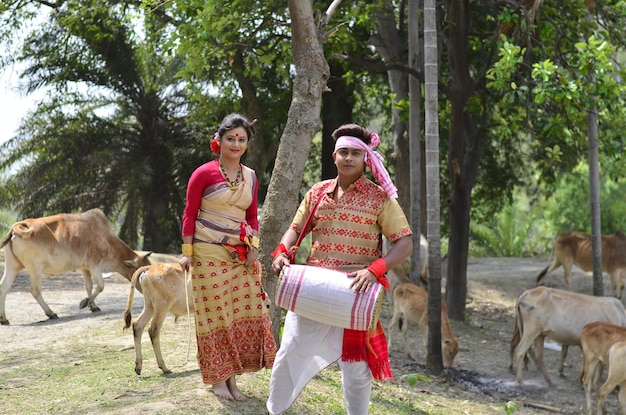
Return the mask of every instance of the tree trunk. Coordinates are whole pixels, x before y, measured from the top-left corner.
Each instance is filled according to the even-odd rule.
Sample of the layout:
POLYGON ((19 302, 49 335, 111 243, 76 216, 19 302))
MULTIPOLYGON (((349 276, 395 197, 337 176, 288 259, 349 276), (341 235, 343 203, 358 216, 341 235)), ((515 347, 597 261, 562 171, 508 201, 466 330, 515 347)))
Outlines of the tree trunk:
POLYGON ((330 78, 328 82, 329 92, 324 94, 322 100, 322 118, 323 122, 322 137, 322 160, 321 179, 323 180, 337 177, 337 170, 332 157, 335 143, 331 136, 332 132, 341 125, 353 122, 352 113, 354 101, 353 97, 354 87, 347 84, 343 78, 345 71, 341 62, 330 62, 330 78))
MULTIPOLYGON (((424 0, 424 56, 425 98, 426 166, 427 198, 427 231, 429 246, 428 320, 428 340, 427 368, 431 374, 439 376, 443 371, 443 362, 441 344, 441 266, 440 243, 440 189, 439 164, 438 84, 438 56, 435 0, 424 0)), ((410 1, 409 10, 413 9, 410 1)), ((414 14, 417 18, 417 9, 414 14)), ((417 0, 411 1, 417 4, 417 0)), ((414 16, 410 11, 409 15, 414 16)))
POLYGON ((242 51, 236 51, 232 64, 232 68, 237 80, 238 85, 242 92, 242 105, 241 112, 251 120, 256 119, 254 140, 249 147, 245 155, 245 164, 255 170, 260 178, 267 169, 268 164, 271 162, 273 153, 268 149, 268 145, 264 143, 263 124, 262 109, 257 96, 257 89, 254 80, 250 77, 246 75, 247 71, 242 51))
MULTIPOLYGON (((272 257, 269 255, 279 243, 282 235, 287 229, 299 203, 299 192, 305 166, 313 137, 321 130, 320 115, 321 111, 322 95, 329 77, 329 68, 323 52, 322 39, 323 27, 316 27, 310 1, 287 0, 291 19, 292 49, 296 74, 293 85, 293 95, 286 124, 281 139, 261 216, 260 249, 260 259, 266 270, 270 269, 272 257)), ((277 277, 266 271, 264 275, 265 287, 271 299, 275 298, 275 292, 277 277)), ((274 332, 278 341, 281 322, 281 310, 274 306, 271 312, 274 332)))
MULTIPOLYGON (((408 99, 408 76, 406 72, 390 69, 387 73, 391 91, 395 96, 391 111, 392 116, 393 154, 391 160, 393 164, 395 174, 394 181, 398 189, 398 200, 406 215, 410 218, 410 176, 409 143, 406 124, 401 115, 400 110, 396 107, 395 102, 408 99)), ((403 37, 397 28, 393 4, 389 2, 381 6, 376 13, 377 35, 372 38, 372 42, 387 64, 397 64, 401 66, 406 65, 407 59, 404 49, 405 42, 403 37)))
POLYGON ((599 171, 598 152, 597 135, 598 137, 597 114, 597 110, 595 107, 588 111, 587 119, 588 121, 588 153, 589 175, 590 218, 592 237, 593 296, 604 296, 602 262, 602 243, 601 216, 599 171))
POLYGON ((449 47, 448 57, 452 71, 450 85, 446 88, 451 108, 449 143, 449 169, 451 188, 451 194, 449 202, 450 214, 450 230, 446 287, 447 306, 449 318, 464 322, 467 291, 467 268, 471 198, 471 192, 474 186, 483 149, 482 138, 476 129, 474 121, 465 110, 469 99, 475 88, 469 73, 469 43, 469 1, 446 0, 445 4, 448 20, 450 24, 447 34, 449 47))
MULTIPOLYGON (((416 76, 409 76, 409 148, 410 194, 409 215, 411 227, 413 234, 413 250, 409 277, 409 281, 417 285, 422 285, 420 274, 420 265, 422 260, 428 260, 420 258, 420 241, 422 232, 421 227, 421 180, 422 176, 421 161, 421 147, 420 143, 421 133, 421 82, 416 76)), ((408 0, 408 35, 409 53, 408 66, 416 72, 419 72, 420 58, 419 4, 419 0, 408 0)))

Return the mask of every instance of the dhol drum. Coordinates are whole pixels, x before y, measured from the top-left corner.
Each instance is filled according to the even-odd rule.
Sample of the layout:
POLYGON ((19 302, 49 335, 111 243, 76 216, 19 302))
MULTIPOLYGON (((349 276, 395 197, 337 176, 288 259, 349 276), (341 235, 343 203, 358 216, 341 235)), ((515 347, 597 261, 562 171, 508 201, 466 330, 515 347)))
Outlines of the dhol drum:
POLYGON ((330 325, 356 330, 369 331, 374 329, 378 320, 384 297, 384 289, 380 283, 376 283, 365 293, 355 293, 349 288, 353 278, 348 278, 344 272, 311 266, 293 264, 283 267, 278 279, 276 294, 276 301, 277 305, 309 319, 330 325))

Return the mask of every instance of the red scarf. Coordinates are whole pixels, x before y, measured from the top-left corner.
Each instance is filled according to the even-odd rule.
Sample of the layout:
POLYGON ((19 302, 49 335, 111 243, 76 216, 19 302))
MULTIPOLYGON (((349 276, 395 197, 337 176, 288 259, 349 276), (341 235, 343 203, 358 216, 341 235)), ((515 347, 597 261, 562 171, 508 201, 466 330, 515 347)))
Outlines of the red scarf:
POLYGON ((388 354, 387 342, 380 319, 375 328, 371 331, 360 331, 348 329, 344 329, 344 333, 342 349, 342 360, 351 362, 362 361, 366 361, 372 373, 374 379, 379 380, 389 379, 394 381, 390 365, 388 354))

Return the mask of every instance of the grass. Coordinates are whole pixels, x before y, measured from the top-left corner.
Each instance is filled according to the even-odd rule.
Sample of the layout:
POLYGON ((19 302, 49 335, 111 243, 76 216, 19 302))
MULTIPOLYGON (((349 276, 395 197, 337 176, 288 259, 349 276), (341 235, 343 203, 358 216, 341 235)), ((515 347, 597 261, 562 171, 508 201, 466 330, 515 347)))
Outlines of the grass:
MULTIPOLYGON (((76 334, 60 335, 45 347, 36 349, 19 349, 4 354, 0 372, 0 388, 2 395, 1 414, 181 414, 250 415, 267 413, 265 407, 268 390, 270 370, 239 376, 238 381, 241 389, 248 397, 245 403, 218 400, 201 381, 195 358, 195 339, 188 350, 188 326, 184 317, 175 325, 171 317, 166 320, 162 333, 162 348, 166 362, 173 373, 165 375, 158 369, 148 337, 144 335, 143 348, 144 361, 142 376, 134 373, 134 351, 126 346, 132 345, 132 334, 121 330, 121 322, 105 322, 98 326, 91 326, 76 334)), ((390 383, 374 383, 369 414, 393 414, 446 415, 458 413, 477 415, 506 413, 500 403, 476 400, 471 394, 450 389, 445 381, 434 379, 432 384, 418 383, 414 388, 390 383)), ((341 388, 341 375, 337 365, 332 365, 317 376, 306 388, 286 415, 319 414, 345 414, 341 388)), ((397 379, 403 374, 395 373, 397 379)))

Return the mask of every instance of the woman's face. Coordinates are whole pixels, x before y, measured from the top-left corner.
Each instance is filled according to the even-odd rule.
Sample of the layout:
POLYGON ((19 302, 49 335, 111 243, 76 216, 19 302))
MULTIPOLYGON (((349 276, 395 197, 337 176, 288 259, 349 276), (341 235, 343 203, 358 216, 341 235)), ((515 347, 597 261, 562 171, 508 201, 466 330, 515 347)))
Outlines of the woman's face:
POLYGON ((334 162, 337 167, 339 175, 360 176, 363 172, 365 168, 365 150, 354 148, 341 148, 333 153, 334 162))
POLYGON ((232 158, 240 158, 245 152, 248 146, 248 138, 246 130, 242 127, 236 127, 236 128, 226 131, 222 136, 220 140, 220 152, 223 157, 232 158))

